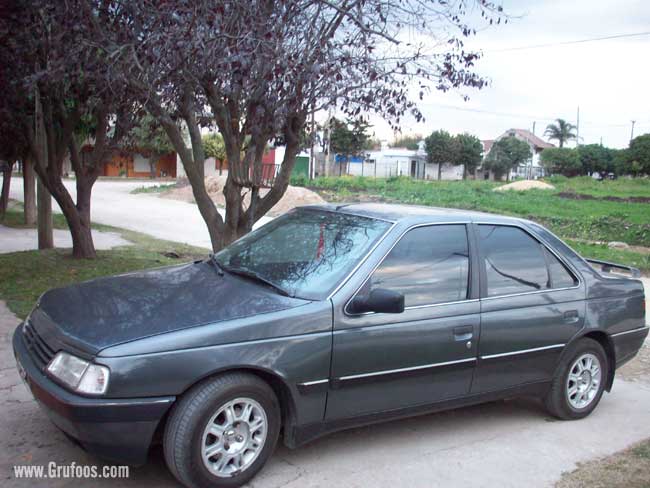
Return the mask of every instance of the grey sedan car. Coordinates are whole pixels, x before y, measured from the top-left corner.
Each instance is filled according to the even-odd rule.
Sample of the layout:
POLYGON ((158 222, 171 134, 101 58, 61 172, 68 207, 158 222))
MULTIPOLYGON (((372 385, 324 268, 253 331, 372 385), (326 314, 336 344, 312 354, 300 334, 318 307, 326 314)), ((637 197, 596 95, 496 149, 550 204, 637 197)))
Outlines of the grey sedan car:
POLYGON ((281 216, 203 261, 100 279, 46 292, 12 339, 18 367, 34 395, 55 424, 89 451, 118 463, 143 464, 152 443, 163 442, 167 465, 180 482, 188 486, 239 486, 252 478, 270 457, 279 438, 292 448, 337 429, 521 395, 541 397, 551 414, 561 419, 579 419, 589 414, 612 385, 616 369, 636 355, 646 336, 644 289, 635 269, 603 262, 587 262, 545 228, 525 220, 464 211, 392 205, 356 204, 303 207, 281 216))

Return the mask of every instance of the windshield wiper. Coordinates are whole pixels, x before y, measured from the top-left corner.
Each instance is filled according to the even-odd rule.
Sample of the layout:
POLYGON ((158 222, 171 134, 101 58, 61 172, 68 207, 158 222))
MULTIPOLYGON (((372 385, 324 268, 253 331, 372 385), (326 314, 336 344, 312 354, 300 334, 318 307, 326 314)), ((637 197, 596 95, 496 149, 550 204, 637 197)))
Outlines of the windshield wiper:
POLYGON ((253 279, 269 286, 273 288, 281 294, 285 296, 293 298, 294 296, 293 294, 281 286, 269 280, 263 276, 251 270, 243 268, 235 267, 227 267, 220 264, 220 268, 223 269, 229 273, 235 274, 253 279))
POLYGON ((209 256, 210 260, 215 267, 216 271, 219 276, 224 276, 224 273, 222 265, 221 265, 213 252, 209 256))

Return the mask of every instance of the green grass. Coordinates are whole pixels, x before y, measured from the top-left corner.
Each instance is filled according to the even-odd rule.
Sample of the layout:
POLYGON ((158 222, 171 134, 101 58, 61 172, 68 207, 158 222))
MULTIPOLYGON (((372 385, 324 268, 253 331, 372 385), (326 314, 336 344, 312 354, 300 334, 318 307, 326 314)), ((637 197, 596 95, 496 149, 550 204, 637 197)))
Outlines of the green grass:
POLYGON ((175 183, 169 184, 163 184, 148 186, 144 186, 138 187, 134 189, 130 192, 131 194, 148 193, 161 193, 177 187, 175 183))
POLYGON ((585 257, 617 263, 635 267, 639 269, 645 274, 650 274, 650 254, 645 254, 629 250, 611 249, 604 244, 593 244, 575 241, 570 239, 565 240, 576 252, 585 257))
MULTIPOLYGON (((208 250, 168 241, 156 239, 140 233, 103 225, 93 225, 94 228, 120 233, 124 239, 131 241, 134 245, 117 247, 107 251, 97 251, 97 260, 72 259, 70 249, 56 249, 41 251, 30 251, 0 254, 0 298, 6 301, 10 310, 23 319, 27 315, 40 295, 46 290, 102 276, 117 274, 137 270, 176 264, 207 256, 208 250), (163 254, 174 251, 180 258, 170 258, 163 254)), ((22 213, 12 209, 7 215, 3 225, 25 227, 22 223, 22 213)), ((64 219, 61 227, 60 215, 54 214, 55 226, 67 229, 64 219)))
MULTIPOLYGON (((546 226, 561 237, 593 241, 622 241, 632 245, 650 247, 650 204, 603 200, 598 198, 611 196, 624 198, 632 196, 639 197, 650 197, 650 179, 627 180, 623 179, 599 182, 587 177, 577 178, 553 178, 550 182, 556 186, 556 190, 531 190, 524 192, 496 192, 491 190, 504 183, 485 181, 419 181, 404 177, 399 178, 377 179, 366 177, 324 177, 309 182, 303 178, 295 178, 291 184, 307 186, 321 193, 326 200, 335 202, 354 201, 380 201, 475 210, 522 217, 536 221, 546 226), (598 197, 592 200, 567 199, 560 196, 561 192, 589 194, 598 197)), ((646 270, 650 268, 645 255, 629 251, 611 250, 604 246, 581 244, 580 248, 590 257, 606 259, 640 267, 646 270)))
MULTIPOLYGON (((599 189, 601 196, 621 196, 633 192, 635 196, 650 196, 650 180, 592 182, 590 178, 579 178, 567 181, 559 181, 557 190, 531 190, 524 192, 499 192, 491 191, 501 183, 482 181, 421 181, 404 178, 379 179, 357 177, 319 178, 306 185, 322 193, 326 200, 335 201, 371 200, 467 209, 524 217, 541 223, 563 237, 570 237, 594 241, 623 241, 633 245, 650 247, 650 204, 601 200, 578 200, 563 198, 557 194, 572 188, 591 188, 591 184, 602 184, 599 189)), ((306 184, 305 180, 295 179, 292 184, 306 184)))
POLYGON ((622 178, 615 180, 598 181, 588 177, 581 177, 569 178, 561 176, 557 176, 548 179, 547 181, 555 186, 560 191, 564 191, 595 196, 596 197, 606 197, 611 196, 623 198, 632 197, 650 197, 650 180, 642 178, 633 178, 635 179, 622 178))

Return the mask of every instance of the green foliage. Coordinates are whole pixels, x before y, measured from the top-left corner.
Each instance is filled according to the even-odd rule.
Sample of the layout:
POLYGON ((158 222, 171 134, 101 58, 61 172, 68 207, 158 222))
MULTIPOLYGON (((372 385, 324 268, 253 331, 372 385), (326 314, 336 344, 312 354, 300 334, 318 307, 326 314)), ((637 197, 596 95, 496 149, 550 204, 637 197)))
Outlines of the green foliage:
POLYGON ((560 174, 566 176, 575 176, 581 173, 582 169, 581 159, 577 150, 569 148, 548 148, 543 150, 540 157, 541 163, 547 171, 553 174, 560 174))
POLYGON ((577 138, 575 132, 576 126, 558 117, 555 124, 549 124, 544 133, 549 139, 557 140, 560 148, 562 148, 567 141, 577 138))
POLYGON ((144 194, 157 193, 163 193, 178 187, 174 182, 170 184, 163 184, 157 185, 141 186, 134 189, 129 193, 134 194, 139 194, 146 193, 144 194))
POLYGON ((481 141, 476 137, 467 133, 456 135, 456 156, 453 162, 457 165, 464 165, 464 177, 469 173, 473 173, 480 164, 482 160, 483 148, 481 141))
POLYGON ((223 161, 227 159, 227 155, 223 138, 220 133, 212 133, 203 136, 202 140, 205 156, 208 158, 212 157, 219 161, 223 161))
POLYGON ((582 145, 577 148, 578 157, 580 158, 581 172, 585 174, 596 172, 610 172, 614 171, 614 158, 615 150, 603 146, 599 144, 591 144, 587 145, 582 145))
POLYGON ((650 174, 650 133, 636 137, 631 142, 627 154, 627 160, 632 174, 650 174))
POLYGON ((331 122, 330 149, 333 153, 343 156, 347 159, 354 156, 358 156, 363 153, 370 138, 367 132, 370 126, 365 122, 360 119, 343 121, 333 118, 331 122))
POLYGON ((509 136, 500 139, 494 143, 483 165, 487 169, 493 171, 498 179, 507 174, 513 169, 529 160, 533 156, 528 143, 513 136, 509 136))
POLYGON ((392 144, 390 144, 390 147, 395 148, 405 148, 411 150, 418 150, 420 142, 424 139, 422 135, 416 134, 414 135, 403 135, 396 138, 392 144))
POLYGON ((369 138, 364 145, 363 149, 367 151, 378 150, 381 148, 381 141, 377 138, 369 138))
POLYGON ((155 118, 148 114, 141 117, 139 122, 132 130, 127 144, 130 148, 140 151, 146 156, 151 156, 158 158, 163 155, 173 152, 174 148, 165 131, 155 118))
POLYGON ((454 138, 445 130, 436 130, 425 139, 425 150, 427 154, 427 162, 429 163, 443 165, 441 164, 452 163, 456 158, 456 150, 457 150, 454 138))
POLYGON ((438 180, 441 180, 442 165, 446 164, 453 164, 457 157, 458 149, 456 139, 450 135, 447 131, 441 130, 435 131, 425 139, 425 150, 427 154, 427 163, 438 164, 438 180))

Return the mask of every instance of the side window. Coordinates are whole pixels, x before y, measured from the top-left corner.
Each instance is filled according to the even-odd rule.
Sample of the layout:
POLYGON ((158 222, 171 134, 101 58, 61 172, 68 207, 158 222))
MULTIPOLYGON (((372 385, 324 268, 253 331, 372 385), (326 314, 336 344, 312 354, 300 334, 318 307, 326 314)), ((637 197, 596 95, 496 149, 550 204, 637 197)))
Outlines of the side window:
POLYGON ((550 279, 544 255, 540 244, 521 229, 514 227, 490 225, 480 225, 480 243, 485 264, 487 283, 487 296, 495 296, 534 291, 550 288, 550 279))
POLYGON ((556 288, 563 288, 573 286, 578 283, 575 278, 556 257, 541 244, 521 229, 515 227, 492 225, 479 225, 480 243, 485 264, 487 287, 487 296, 497 296, 556 288))
POLYGON ((449 302, 467 299, 468 294, 469 256, 466 225, 435 225, 417 228, 406 233, 386 257, 380 266, 376 269, 368 283, 367 292, 371 289, 380 288, 395 290, 405 294, 405 307, 449 302))
POLYGON ((578 284, 578 280, 572 275, 553 253, 548 250, 549 249, 544 248, 545 253, 551 277, 551 284, 552 288, 566 288, 575 286, 578 284))

